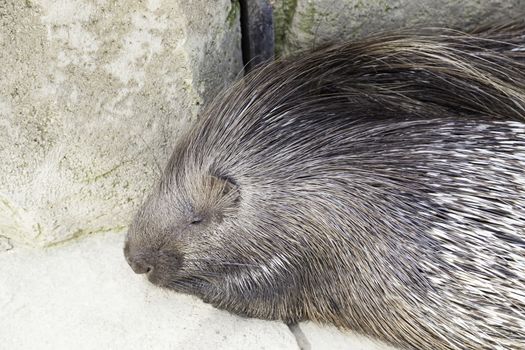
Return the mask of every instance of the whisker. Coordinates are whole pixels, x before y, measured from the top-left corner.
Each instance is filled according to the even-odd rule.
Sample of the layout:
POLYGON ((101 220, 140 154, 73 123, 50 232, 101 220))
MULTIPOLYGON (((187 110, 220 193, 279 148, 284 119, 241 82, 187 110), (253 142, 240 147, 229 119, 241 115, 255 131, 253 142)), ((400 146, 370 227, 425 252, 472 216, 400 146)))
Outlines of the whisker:
POLYGON ((196 262, 211 263, 218 264, 222 266, 239 266, 256 267, 260 267, 261 265, 259 264, 243 263, 226 261, 217 259, 199 258, 192 258, 186 259, 185 257, 185 261, 192 262, 196 262))

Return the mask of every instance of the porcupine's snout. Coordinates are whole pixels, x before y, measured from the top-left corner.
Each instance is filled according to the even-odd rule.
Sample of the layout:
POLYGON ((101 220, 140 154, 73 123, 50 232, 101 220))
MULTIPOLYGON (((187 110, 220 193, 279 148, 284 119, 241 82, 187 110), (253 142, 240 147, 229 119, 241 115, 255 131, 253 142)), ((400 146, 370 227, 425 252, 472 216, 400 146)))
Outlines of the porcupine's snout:
POLYGON ((137 253, 130 253, 129 242, 126 242, 124 249, 124 254, 127 262, 134 272, 138 274, 145 274, 153 271, 154 267, 153 261, 150 260, 152 259, 147 257, 143 254, 137 253))

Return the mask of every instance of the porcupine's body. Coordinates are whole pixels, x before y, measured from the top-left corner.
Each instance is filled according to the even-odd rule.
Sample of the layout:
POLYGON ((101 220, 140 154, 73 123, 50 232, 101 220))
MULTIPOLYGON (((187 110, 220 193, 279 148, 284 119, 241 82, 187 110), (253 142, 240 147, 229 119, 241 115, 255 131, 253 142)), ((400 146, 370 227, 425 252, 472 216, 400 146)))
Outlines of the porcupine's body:
POLYGON ((450 349, 525 349, 525 53, 521 46, 525 32, 523 24, 515 23, 478 32, 472 36, 445 30, 418 35, 407 33, 384 35, 349 44, 335 46, 276 62, 259 69, 216 98, 193 129, 178 144, 160 184, 138 213, 128 235, 125 252, 134 271, 147 274, 152 283, 196 295, 220 308, 245 316, 294 322, 308 320, 335 324, 407 349, 435 350, 450 349))

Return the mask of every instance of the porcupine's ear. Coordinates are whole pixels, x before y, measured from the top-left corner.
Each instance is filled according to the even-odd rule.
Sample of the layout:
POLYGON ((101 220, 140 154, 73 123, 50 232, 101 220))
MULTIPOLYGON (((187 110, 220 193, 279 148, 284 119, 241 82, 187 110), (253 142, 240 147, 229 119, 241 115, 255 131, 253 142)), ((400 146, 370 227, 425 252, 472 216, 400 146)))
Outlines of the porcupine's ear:
POLYGON ((219 205, 220 203, 222 207, 231 208, 237 207, 241 199, 239 185, 231 178, 226 176, 216 175, 212 175, 210 178, 210 184, 212 191, 216 193, 219 205))

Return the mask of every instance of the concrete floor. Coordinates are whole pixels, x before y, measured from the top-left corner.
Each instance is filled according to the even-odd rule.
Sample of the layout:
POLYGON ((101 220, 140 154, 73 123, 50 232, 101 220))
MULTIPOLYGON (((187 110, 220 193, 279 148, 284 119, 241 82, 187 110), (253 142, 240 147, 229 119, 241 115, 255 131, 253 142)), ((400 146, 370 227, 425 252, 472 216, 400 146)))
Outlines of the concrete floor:
POLYGON ((239 318, 205 304, 195 298, 159 289, 131 271, 122 256, 122 234, 111 233, 91 237, 78 241, 43 250, 17 247, 12 249, 4 242, 0 256, 0 342, 2 349, 165 349, 243 349, 299 349, 298 340, 303 349, 385 350, 389 347, 351 334, 343 334, 330 327, 322 327, 309 323, 300 325, 300 330, 293 333, 283 323, 239 318))

